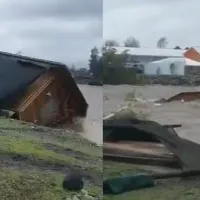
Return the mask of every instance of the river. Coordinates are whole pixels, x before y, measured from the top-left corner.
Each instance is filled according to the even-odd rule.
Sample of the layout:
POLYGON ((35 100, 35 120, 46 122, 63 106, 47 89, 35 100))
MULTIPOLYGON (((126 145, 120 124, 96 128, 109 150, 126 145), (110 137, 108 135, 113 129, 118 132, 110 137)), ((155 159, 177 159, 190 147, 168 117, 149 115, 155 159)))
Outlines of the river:
POLYGON ((182 137, 190 140, 196 142, 200 143, 200 101, 190 102, 188 103, 179 101, 163 104, 155 104, 152 102, 161 98, 168 98, 176 94, 181 92, 194 91, 200 91, 200 87, 189 87, 167 86, 163 86, 159 85, 153 86, 138 86, 120 85, 118 86, 104 85, 103 90, 103 94, 106 98, 103 102, 103 115, 105 116, 120 109, 121 108, 131 103, 125 100, 128 93, 134 93, 136 100, 134 110, 139 113, 140 111, 150 119, 158 122, 162 124, 182 124, 181 128, 176 129, 177 133, 182 137))
POLYGON ((89 105, 87 116, 84 122, 84 130, 81 134, 88 139, 100 145, 103 143, 102 136, 102 124, 103 116, 109 115, 111 113, 117 111, 121 108, 128 105, 129 102, 125 100, 128 93, 134 93, 136 97, 137 101, 135 104, 135 111, 144 113, 149 119, 154 120, 162 124, 174 124, 178 123, 182 124, 182 127, 177 129, 178 134, 182 137, 189 139, 196 142, 200 143, 200 101, 192 102, 191 103, 175 102, 159 105, 154 104, 153 101, 162 98, 168 98, 176 94, 181 92, 192 91, 200 91, 200 87, 185 87, 163 86, 155 85, 157 86, 137 86, 121 85, 117 86, 105 85, 102 87, 97 86, 79 85, 79 87, 89 105), (103 100, 103 96, 106 97, 107 100, 103 100))
POLYGON ((89 106, 86 119, 84 121, 84 130, 81 134, 88 139, 98 144, 98 145, 102 145, 103 141, 102 123, 103 117, 103 100, 102 87, 98 86, 78 85, 86 100, 89 106))

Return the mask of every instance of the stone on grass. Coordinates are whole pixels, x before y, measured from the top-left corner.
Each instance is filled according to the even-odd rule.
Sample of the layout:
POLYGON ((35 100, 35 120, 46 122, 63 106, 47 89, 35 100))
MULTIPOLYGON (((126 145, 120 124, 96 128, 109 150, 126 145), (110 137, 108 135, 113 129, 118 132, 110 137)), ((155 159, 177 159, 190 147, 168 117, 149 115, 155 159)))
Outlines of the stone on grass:
POLYGON ((67 175, 64 177, 63 184, 63 188, 67 190, 74 191, 78 191, 82 190, 84 185, 83 181, 83 177, 82 176, 79 172, 75 171, 69 171, 67 175))

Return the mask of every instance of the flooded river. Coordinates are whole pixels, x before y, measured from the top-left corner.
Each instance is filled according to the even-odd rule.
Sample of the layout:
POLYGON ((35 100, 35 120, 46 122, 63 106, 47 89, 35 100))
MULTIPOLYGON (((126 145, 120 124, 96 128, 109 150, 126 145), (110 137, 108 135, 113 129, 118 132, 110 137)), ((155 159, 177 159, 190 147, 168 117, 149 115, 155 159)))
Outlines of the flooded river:
POLYGON ((106 99, 103 104, 103 114, 104 116, 116 111, 125 106, 128 105, 129 102, 125 100, 128 93, 134 93, 137 101, 134 109, 137 112, 141 112, 149 118, 149 119, 154 120, 162 124, 182 124, 182 127, 177 129, 176 130, 180 136, 196 142, 200 143, 200 100, 198 101, 186 103, 180 101, 176 101, 160 105, 159 104, 155 104, 152 102, 161 98, 168 98, 176 94, 181 92, 192 91, 200 91, 200 87, 184 87, 162 86, 132 86, 124 85, 116 86, 104 85, 103 90, 103 94, 106 99))
POLYGON ((79 87, 84 96, 86 100, 89 105, 87 116, 84 122, 84 131, 82 134, 88 139, 100 145, 102 145, 103 141, 102 133, 103 105, 103 100, 102 87, 97 86, 79 85, 79 87))
POLYGON ((160 105, 155 104, 152 102, 161 98, 168 98, 178 93, 186 91, 200 91, 200 87, 183 87, 161 86, 132 86, 124 85, 116 86, 104 85, 103 87, 83 85, 79 85, 79 89, 80 88, 89 105, 88 114, 84 124, 84 131, 82 134, 88 139, 98 144, 102 145, 102 123, 103 115, 105 116, 120 109, 128 104, 129 102, 125 100, 128 93, 134 93, 136 97, 137 101, 134 108, 136 112, 141 112, 145 115, 150 119, 154 120, 162 124, 182 124, 182 127, 177 129, 178 134, 182 137, 189 139, 196 142, 200 143, 200 101, 185 103, 179 101, 160 105), (107 100, 103 101, 103 95, 107 100))

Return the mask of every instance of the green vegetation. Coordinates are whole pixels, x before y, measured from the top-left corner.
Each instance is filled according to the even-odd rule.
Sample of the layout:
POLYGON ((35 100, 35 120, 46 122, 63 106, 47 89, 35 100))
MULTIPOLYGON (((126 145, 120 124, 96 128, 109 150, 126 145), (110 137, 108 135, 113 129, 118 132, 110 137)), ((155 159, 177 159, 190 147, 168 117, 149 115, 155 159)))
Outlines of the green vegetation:
MULTIPOLYGON (((129 192, 119 195, 108 195, 104 196, 103 200, 119 200, 123 199, 130 200, 171 200, 196 200, 200 199, 200 182, 198 178, 196 179, 186 179, 184 180, 176 179, 160 180, 156 182, 156 186, 152 188, 142 189, 129 192)), ((150 174, 154 171, 144 168, 146 167, 132 164, 119 163, 107 161, 104 161, 104 179, 106 178, 115 177, 140 173, 150 174)))
MULTIPOLYGON (((64 176, 70 168, 77 169, 82 172, 86 181, 84 190, 88 191, 88 195, 101 199, 102 177, 102 148, 96 146, 76 133, 62 129, 54 129, 45 127, 41 127, 26 123, 8 119, 0 119, 0 186, 0 195, 2 200, 39 200, 57 200, 61 199, 64 200, 75 194, 65 190, 62 187, 62 183, 64 176)), ((83 197, 79 197, 84 200, 89 198, 83 197)), ((76 194, 78 196, 82 194, 76 194)))
POLYGON ((142 85, 146 83, 146 79, 145 79, 144 75, 141 75, 137 74, 138 72, 139 71, 134 68, 129 68, 125 67, 126 62, 128 55, 128 54, 125 50, 124 52, 120 54, 116 54, 116 49, 111 47, 106 50, 103 51, 102 61, 103 63, 103 78, 104 84, 111 84, 115 85, 122 84, 129 84, 131 85, 138 84, 142 85))

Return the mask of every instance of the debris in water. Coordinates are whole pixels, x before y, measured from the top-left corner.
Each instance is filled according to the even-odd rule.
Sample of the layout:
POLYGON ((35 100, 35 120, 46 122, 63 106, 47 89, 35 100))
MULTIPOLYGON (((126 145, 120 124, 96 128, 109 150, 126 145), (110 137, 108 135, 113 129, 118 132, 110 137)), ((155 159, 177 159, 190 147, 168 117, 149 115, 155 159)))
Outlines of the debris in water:
POLYGON ((188 102, 194 101, 195 100, 200 99, 200 92, 181 92, 183 93, 179 93, 173 96, 168 99, 165 99, 163 98, 159 100, 155 101, 155 103, 163 103, 175 101, 188 102))

